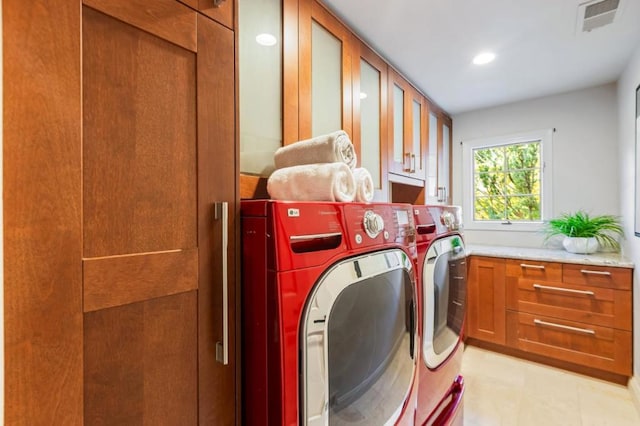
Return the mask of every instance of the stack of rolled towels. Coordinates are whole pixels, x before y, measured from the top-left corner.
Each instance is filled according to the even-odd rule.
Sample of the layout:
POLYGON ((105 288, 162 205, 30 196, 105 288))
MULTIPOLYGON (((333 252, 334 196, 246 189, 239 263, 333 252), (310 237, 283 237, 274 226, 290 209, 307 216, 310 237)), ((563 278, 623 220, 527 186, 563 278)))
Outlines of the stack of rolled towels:
POLYGON ((357 161, 355 150, 351 141, 346 132, 341 130, 328 134, 297 142, 277 150, 274 156, 275 170, 268 179, 267 190, 271 198, 281 200, 314 201, 367 202, 372 201, 374 194, 373 182, 369 172, 364 168, 355 168, 357 161))

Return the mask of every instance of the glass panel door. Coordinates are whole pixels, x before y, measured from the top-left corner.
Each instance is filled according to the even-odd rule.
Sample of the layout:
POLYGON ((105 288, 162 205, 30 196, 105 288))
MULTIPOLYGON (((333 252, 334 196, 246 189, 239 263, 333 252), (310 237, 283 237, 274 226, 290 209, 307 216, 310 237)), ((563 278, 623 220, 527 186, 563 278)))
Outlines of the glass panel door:
POLYGON ((276 150, 282 146, 282 19, 281 0, 264 0, 256 2, 245 0, 239 0, 238 4, 239 82, 240 172, 264 176, 268 176, 273 169, 273 156, 276 150))
POLYGON ((427 194, 427 200, 428 204, 434 204, 438 202, 438 193, 437 189, 438 185, 438 120, 436 114, 430 110, 429 115, 429 131, 428 144, 427 167, 427 180, 426 184, 427 194))
POLYGON ((322 135, 342 129, 342 42, 314 20, 312 20, 312 39, 311 43, 312 63, 311 82, 312 90, 311 99, 312 129, 312 136, 322 135))
POLYGON ((360 113, 361 135, 361 161, 362 167, 366 168, 371 174, 375 189, 380 190, 382 185, 381 181, 380 158, 381 158, 380 149, 382 141, 380 135, 381 76, 380 72, 366 61, 362 59, 360 61, 360 113))
POLYGON ((397 163, 404 163, 404 98, 405 94, 403 89, 394 84, 393 89, 393 160, 397 163))

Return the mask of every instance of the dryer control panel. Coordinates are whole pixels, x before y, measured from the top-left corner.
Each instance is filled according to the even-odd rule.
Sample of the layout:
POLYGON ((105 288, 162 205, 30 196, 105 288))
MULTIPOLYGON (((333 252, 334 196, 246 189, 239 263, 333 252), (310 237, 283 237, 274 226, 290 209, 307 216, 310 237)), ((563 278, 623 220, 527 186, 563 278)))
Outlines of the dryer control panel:
POLYGON ((359 249, 367 247, 388 245, 405 247, 411 254, 415 256, 415 232, 413 216, 411 212, 411 206, 407 204, 393 203, 348 203, 343 204, 345 228, 348 238, 347 243, 350 249, 359 249))

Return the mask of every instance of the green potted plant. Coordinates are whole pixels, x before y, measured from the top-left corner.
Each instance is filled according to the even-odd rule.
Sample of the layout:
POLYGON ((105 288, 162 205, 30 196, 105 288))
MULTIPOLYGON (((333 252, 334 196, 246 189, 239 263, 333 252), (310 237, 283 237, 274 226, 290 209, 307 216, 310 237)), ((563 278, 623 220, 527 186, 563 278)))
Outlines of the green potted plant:
POLYGON ((605 248, 611 248, 619 252, 620 246, 616 236, 624 236, 623 229, 618 217, 611 215, 603 215, 591 216, 585 212, 581 210, 571 214, 562 214, 559 218, 552 219, 545 223, 544 232, 546 234, 545 243, 551 238, 558 235, 564 235, 565 237, 562 243, 566 250, 573 253, 593 253, 598 250, 598 247, 605 248))

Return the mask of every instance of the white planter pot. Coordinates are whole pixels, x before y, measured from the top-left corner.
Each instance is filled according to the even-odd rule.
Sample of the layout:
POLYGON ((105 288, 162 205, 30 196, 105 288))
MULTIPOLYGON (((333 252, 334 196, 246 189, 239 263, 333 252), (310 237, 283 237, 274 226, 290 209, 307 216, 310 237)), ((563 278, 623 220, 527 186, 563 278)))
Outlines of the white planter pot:
POLYGON ((586 254, 590 254, 595 252, 598 250, 599 244, 595 238, 567 237, 566 237, 563 241, 563 245, 566 251, 573 253, 586 254))

